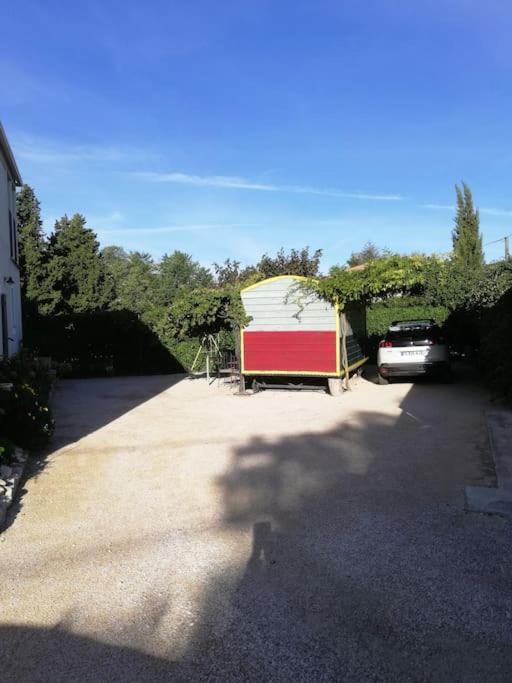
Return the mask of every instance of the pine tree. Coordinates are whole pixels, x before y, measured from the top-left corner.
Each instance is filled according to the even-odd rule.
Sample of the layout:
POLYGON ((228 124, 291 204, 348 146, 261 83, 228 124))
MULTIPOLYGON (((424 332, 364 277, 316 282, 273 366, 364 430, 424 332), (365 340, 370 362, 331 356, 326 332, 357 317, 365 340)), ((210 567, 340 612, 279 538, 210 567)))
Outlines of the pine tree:
POLYGON ((474 208, 472 194, 470 189, 463 181, 462 188, 455 186, 457 201, 457 211, 455 219, 455 227, 452 233, 453 247, 453 260, 455 264, 463 269, 473 271, 480 269, 484 263, 484 259, 482 243, 482 238, 479 227, 479 210, 474 208))
POLYGON ((110 302, 112 293, 99 250, 99 244, 93 231, 86 227, 86 220, 81 214, 75 214, 70 220, 66 215, 56 222, 54 234, 50 238, 50 246, 51 258, 49 263, 48 274, 49 281, 55 294, 52 313, 78 313, 104 309, 110 302))
POLYGON ((47 272, 48 266, 48 243, 43 233, 40 211, 40 204, 32 188, 27 185, 23 185, 16 198, 16 204, 19 250, 19 261, 24 311, 26 315, 32 312, 46 312, 51 301, 51 294, 48 288, 47 272))

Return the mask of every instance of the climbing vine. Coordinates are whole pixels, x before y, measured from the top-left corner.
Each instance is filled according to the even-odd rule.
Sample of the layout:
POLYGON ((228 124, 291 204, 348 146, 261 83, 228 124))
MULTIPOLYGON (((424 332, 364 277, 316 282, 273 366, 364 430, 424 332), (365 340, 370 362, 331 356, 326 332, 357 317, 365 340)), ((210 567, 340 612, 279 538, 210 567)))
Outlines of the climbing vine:
POLYGON ((363 267, 356 269, 345 268, 336 266, 331 269, 329 276, 316 280, 311 279, 307 281, 307 287, 317 292, 325 299, 338 304, 342 307, 346 304, 352 302, 368 302, 376 298, 380 298, 399 295, 411 295, 418 294, 423 290, 429 271, 434 268, 442 268, 444 262, 436 256, 426 256, 418 254, 409 256, 391 255, 371 261, 363 267))

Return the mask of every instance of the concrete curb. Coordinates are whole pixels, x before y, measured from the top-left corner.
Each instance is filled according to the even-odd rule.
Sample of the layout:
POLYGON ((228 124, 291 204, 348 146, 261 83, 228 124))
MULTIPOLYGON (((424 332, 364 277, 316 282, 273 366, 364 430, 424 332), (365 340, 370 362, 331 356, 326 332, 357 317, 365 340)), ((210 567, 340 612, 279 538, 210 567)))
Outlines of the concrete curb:
POLYGON ((17 490, 24 473, 26 465, 28 461, 28 453, 17 447, 14 456, 14 462, 10 465, 4 465, 0 466, 0 531, 1 531, 7 516, 8 510, 12 504, 17 490))
POLYGON ((480 512, 498 514, 512 518, 512 411, 505 410, 487 411, 486 417, 491 453, 495 466, 498 485, 497 488, 470 486, 465 487, 466 510, 480 512))

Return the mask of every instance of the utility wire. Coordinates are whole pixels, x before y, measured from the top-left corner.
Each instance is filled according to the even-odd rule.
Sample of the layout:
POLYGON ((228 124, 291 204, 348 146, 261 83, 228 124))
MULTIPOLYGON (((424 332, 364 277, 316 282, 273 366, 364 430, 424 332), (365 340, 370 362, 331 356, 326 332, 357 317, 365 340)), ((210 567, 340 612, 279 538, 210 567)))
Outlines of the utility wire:
POLYGON ((487 246, 492 244, 497 243, 502 241, 508 237, 512 237, 512 233, 508 234, 510 235, 507 235, 495 240, 484 244, 483 246, 487 246))

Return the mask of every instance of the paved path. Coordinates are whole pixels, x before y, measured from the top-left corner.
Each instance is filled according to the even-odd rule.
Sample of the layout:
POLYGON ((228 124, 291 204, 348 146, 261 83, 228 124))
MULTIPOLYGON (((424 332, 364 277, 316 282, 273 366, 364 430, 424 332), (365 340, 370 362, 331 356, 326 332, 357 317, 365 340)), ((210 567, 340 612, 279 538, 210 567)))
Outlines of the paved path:
POLYGON ((469 387, 420 384, 379 387, 362 380, 351 394, 338 399, 319 394, 269 392, 240 398, 198 382, 167 377, 61 381, 56 394, 58 432, 45 466, 27 481, 15 520, 0 536, 0 681, 331 680, 412 680, 509 681, 512 668, 512 564, 510 520, 464 512, 464 484, 491 483, 484 417, 485 402, 469 387))

